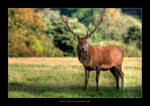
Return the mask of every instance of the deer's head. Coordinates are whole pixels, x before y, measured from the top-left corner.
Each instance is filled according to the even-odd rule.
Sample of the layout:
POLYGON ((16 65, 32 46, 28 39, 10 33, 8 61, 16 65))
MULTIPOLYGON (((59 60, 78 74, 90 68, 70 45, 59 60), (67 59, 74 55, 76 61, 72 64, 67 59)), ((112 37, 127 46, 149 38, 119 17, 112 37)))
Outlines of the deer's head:
POLYGON ((87 32, 87 35, 85 37, 81 38, 80 38, 79 34, 74 32, 69 26, 68 22, 68 18, 64 16, 62 18, 63 23, 64 22, 71 33, 78 39, 78 43, 77 48, 80 53, 86 53, 88 51, 88 47, 89 45, 88 40, 91 36, 98 28, 102 22, 103 21, 104 13, 103 11, 103 17, 99 18, 101 17, 98 18, 97 25, 96 25, 94 30, 89 34, 87 32))

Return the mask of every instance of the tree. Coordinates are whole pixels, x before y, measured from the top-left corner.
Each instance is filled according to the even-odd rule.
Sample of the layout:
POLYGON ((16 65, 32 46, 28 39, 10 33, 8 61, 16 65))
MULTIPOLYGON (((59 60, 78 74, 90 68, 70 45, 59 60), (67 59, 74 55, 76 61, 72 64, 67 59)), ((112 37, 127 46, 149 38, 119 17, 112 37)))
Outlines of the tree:
MULTIPOLYGON (((43 10, 39 10, 39 11, 41 14, 43 18, 44 23, 45 22, 48 29, 49 30, 45 31, 45 34, 47 37, 51 37, 53 40, 54 45, 58 48, 64 52, 64 56, 76 56, 76 51, 77 41, 75 37, 71 34, 64 23, 62 22, 61 17, 58 11, 56 11, 49 9, 41 9, 43 10)), ((77 18, 69 18, 69 23, 71 27, 72 27, 74 31, 79 33, 82 37, 83 36, 86 34, 86 29, 83 24, 79 23, 77 18)))
POLYGON ((42 33, 46 30, 46 26, 45 24, 42 20, 42 18, 39 13, 35 12, 35 9, 33 8, 9 8, 8 11, 8 34, 9 38, 8 42, 9 46, 8 45, 9 55, 11 56, 15 55, 16 56, 41 56, 42 54, 43 47, 41 44, 41 40, 44 39, 45 35, 42 33))
POLYGON ((75 17, 77 17, 79 21, 80 22, 85 24, 85 26, 89 26, 89 25, 91 22, 94 26, 95 22, 95 18, 96 16, 95 15, 99 14, 99 11, 103 11, 105 9, 101 8, 79 8, 75 11, 77 12, 74 12, 72 16, 75 17))
MULTIPOLYGON (((75 37, 71 34, 65 24, 61 21, 61 16, 65 14, 69 17, 69 26, 75 31, 73 32, 79 33, 80 37, 84 37, 87 33, 89 33, 94 29, 97 22, 97 17, 102 10, 103 12, 104 8, 98 9, 100 8, 55 8, 51 9, 47 8, 40 8, 36 9, 32 8, 8 8, 8 47, 9 56, 53 56, 76 56, 76 51, 77 41, 75 37)), ((142 38, 141 40, 142 25, 141 20, 127 14, 123 14, 119 8, 106 8, 105 11, 105 15, 104 20, 102 24, 89 40, 90 44, 95 44, 99 42, 110 40, 117 41, 115 42, 121 41, 130 46, 133 45, 135 50, 138 47, 141 51, 141 46, 142 38)))
POLYGON ((136 26, 131 26, 128 30, 128 37, 127 35, 124 39, 124 41, 126 44, 130 44, 135 43, 138 49, 139 47, 140 51, 142 47, 142 32, 140 28, 136 26))

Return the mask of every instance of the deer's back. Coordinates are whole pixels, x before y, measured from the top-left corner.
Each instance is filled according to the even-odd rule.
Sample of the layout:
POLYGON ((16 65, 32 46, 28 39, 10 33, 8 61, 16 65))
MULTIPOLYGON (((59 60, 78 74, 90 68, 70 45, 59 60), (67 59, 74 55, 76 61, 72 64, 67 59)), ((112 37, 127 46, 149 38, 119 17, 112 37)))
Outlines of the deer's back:
POLYGON ((114 45, 109 45, 107 46, 100 47, 96 46, 91 46, 90 49, 90 56, 91 54, 90 59, 90 64, 88 65, 93 66, 94 66, 98 65, 102 67, 100 68, 107 69, 108 69, 112 67, 112 66, 121 65, 123 60, 124 52, 122 48, 118 46, 114 45))

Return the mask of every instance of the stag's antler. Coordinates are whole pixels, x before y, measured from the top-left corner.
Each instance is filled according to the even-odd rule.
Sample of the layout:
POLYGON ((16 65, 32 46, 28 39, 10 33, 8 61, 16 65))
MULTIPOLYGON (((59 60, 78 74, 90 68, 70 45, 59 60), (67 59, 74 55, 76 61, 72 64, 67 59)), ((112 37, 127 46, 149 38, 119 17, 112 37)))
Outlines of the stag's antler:
POLYGON ((92 37, 90 36, 96 31, 103 21, 104 16, 105 12, 105 10, 101 13, 103 14, 99 13, 103 16, 100 18, 100 15, 99 15, 96 27, 95 28, 89 35, 88 32, 86 38, 92 37))
POLYGON ((76 37, 77 37, 78 39, 79 35, 73 32, 73 30, 69 27, 68 22, 68 18, 66 16, 62 16, 62 20, 66 25, 71 33, 76 37))

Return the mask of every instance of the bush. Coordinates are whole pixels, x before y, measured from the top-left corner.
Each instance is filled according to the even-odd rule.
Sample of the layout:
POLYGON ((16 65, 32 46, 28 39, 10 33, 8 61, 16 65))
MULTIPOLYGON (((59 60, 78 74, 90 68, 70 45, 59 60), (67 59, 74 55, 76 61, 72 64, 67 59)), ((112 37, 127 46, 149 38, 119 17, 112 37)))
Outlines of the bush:
MULTIPOLYGON (((135 30, 137 31, 134 34, 138 33, 138 39, 137 39, 138 41, 140 37, 141 39, 141 36, 142 24, 140 20, 132 16, 125 14, 122 13, 120 9, 108 8, 110 9, 106 9, 106 13, 104 19, 102 23, 95 33, 92 36, 90 40, 90 42, 94 43, 99 42, 105 40, 117 40, 115 41, 121 40, 123 41, 126 37, 131 35, 129 29, 133 27, 134 26, 136 26, 135 30)), ((96 20, 95 14, 91 13, 90 12, 90 11, 94 11, 94 9, 81 9, 83 12, 83 10, 88 12, 89 13, 84 12, 84 15, 82 13, 83 17, 85 14, 89 14, 91 15, 90 17, 93 17, 91 21, 87 21, 87 23, 89 23, 87 27, 88 27, 88 31, 89 33, 94 29, 97 22, 96 20)), ((140 42, 137 44, 140 49, 140 46, 141 42, 140 42)), ((84 20, 88 19, 89 17, 84 17, 84 20)), ((86 25, 87 24, 83 21, 80 22, 82 22, 86 25)), ((79 14, 76 14, 77 18, 78 17, 77 15, 79 14)), ((80 11, 76 12, 79 13, 79 12, 80 11)), ((98 11, 97 14, 98 16, 98 11)), ((128 42, 127 44, 129 44, 128 42)))
POLYGON ((42 43, 44 47, 44 49, 43 54, 48 57, 60 57, 64 56, 64 52, 58 48, 56 47, 55 46, 52 39, 50 38, 46 38, 46 40, 42 42, 42 43))
MULTIPOLYGON (((13 57, 13 56, 17 57, 36 56, 58 57, 65 56, 76 56, 77 54, 76 50, 77 44, 77 40, 68 29, 64 23, 62 22, 60 13, 51 9, 39 9, 27 8, 29 9, 23 8, 8 8, 8 38, 9 36, 8 43, 8 55, 13 57)), ((121 13, 120 9, 110 8, 106 10, 106 14, 103 22, 96 32, 94 33, 89 41, 92 44, 96 44, 102 46, 108 44, 114 44, 119 45, 124 48, 125 52, 125 56, 141 56, 142 40, 141 38, 142 34, 142 26, 141 21, 132 16, 121 13)), ((75 9, 74 13, 70 15, 69 21, 69 26, 75 31, 73 32, 79 33, 80 37, 84 37, 88 31, 89 34, 95 27, 96 21, 96 16, 99 12, 99 8, 94 9, 90 8, 84 9, 79 8, 75 9)), ((104 10, 102 7, 100 11, 104 10)))
POLYGON ((124 42, 127 44, 132 44, 134 42, 137 48, 141 49, 142 47, 142 38, 141 40, 142 36, 142 32, 140 28, 136 26, 133 26, 129 27, 128 31, 128 35, 124 37, 124 42))

